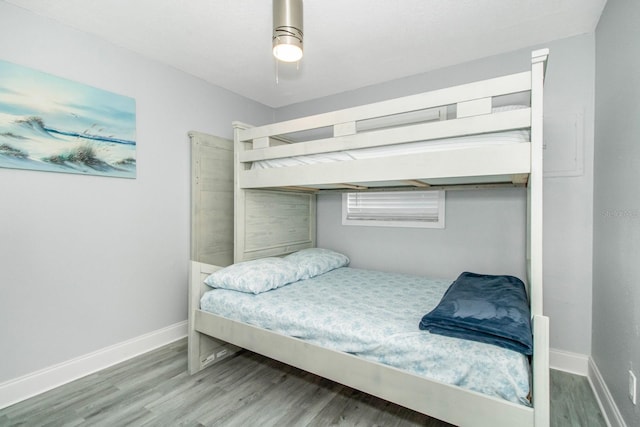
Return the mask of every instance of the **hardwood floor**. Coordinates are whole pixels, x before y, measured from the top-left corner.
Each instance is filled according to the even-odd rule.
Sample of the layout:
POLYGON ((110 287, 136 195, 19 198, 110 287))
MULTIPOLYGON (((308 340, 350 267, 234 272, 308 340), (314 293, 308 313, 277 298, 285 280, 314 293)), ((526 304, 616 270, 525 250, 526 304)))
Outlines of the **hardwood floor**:
POLYGON ((598 426, 607 426, 587 378, 580 376, 551 370, 551 394, 552 398, 551 403, 552 425, 559 426, 583 427, 598 426))
MULTIPOLYGON (((0 426, 205 426, 421 426, 442 427, 448 424, 294 368, 249 352, 242 352, 238 355, 191 376, 186 372, 187 357, 186 339, 177 342, 14 405, 0 411, 0 426)), ((606 426, 586 378, 552 370, 551 380, 552 398, 552 426, 561 427, 568 426, 593 427, 606 426)))

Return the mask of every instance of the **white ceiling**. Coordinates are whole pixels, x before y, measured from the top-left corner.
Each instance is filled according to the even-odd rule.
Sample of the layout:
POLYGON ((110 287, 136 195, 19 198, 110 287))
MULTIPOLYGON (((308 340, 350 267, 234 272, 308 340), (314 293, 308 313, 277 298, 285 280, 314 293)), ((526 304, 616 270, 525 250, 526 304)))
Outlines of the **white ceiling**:
POLYGON ((279 64, 279 84, 275 82, 276 68, 271 53, 272 12, 270 0, 4 0, 10 3, 50 18, 201 78, 209 82, 272 107, 278 107, 371 85, 562 38, 594 31, 606 0, 305 0, 304 5, 304 56, 297 70, 295 64, 279 64))

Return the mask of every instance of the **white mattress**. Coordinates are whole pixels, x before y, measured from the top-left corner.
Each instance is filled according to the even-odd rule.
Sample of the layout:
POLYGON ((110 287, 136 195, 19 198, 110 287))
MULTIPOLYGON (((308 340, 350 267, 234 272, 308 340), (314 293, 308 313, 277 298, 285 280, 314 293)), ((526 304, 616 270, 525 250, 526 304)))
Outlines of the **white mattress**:
POLYGON ((234 291, 217 289, 205 293, 201 300, 201 309, 209 312, 298 338, 329 348, 350 353, 439 381, 519 403, 529 405, 529 366, 527 358, 517 352, 482 343, 442 336, 419 330, 418 324, 423 315, 435 307, 451 282, 427 279, 423 277, 348 268, 339 268, 328 273, 256 295, 234 291))
POLYGON ((257 161, 252 163, 252 169, 263 169, 296 166, 322 163, 364 159, 398 155, 422 153, 430 151, 450 150, 478 146, 485 144, 511 144, 531 141, 529 128, 516 130, 431 140, 360 149, 340 151, 257 161))

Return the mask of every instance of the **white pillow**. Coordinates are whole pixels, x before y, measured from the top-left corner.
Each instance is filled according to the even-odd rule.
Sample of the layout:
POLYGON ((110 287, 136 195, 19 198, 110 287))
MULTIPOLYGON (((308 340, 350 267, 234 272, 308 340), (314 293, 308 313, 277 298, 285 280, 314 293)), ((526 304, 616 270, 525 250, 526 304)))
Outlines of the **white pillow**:
POLYGON ((305 279, 314 277, 340 267, 348 265, 350 261, 346 255, 327 249, 319 248, 310 248, 295 252, 285 257, 284 259, 298 266, 299 279, 305 279))
POLYGON ((238 263, 217 271, 207 277, 203 282, 212 287, 232 290, 256 294, 274 289, 296 281, 300 279, 298 267, 294 264, 282 258, 270 257, 238 263))

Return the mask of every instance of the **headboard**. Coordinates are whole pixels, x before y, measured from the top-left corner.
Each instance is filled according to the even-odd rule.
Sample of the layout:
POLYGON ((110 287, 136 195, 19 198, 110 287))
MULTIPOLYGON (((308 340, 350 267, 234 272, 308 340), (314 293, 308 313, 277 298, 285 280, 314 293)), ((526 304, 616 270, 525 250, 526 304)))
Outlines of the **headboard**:
POLYGON ((233 210, 234 191, 233 180, 233 141, 193 131, 189 133, 191 147, 191 260, 219 266, 226 266, 233 263, 233 225, 234 221, 233 210))
POLYGON ((270 256, 284 255, 298 250, 316 246, 316 195, 308 192, 251 190, 238 192, 234 197, 234 152, 233 141, 193 131, 189 135, 191 143, 191 260, 218 266, 225 266, 238 262, 270 256), (234 221, 235 215, 243 220, 234 221), (234 228, 235 232, 235 255, 234 250, 234 228))
POLYGON ((281 256, 305 248, 316 247, 316 195, 308 192, 249 190, 235 192, 235 214, 237 219, 235 223, 235 262, 250 260, 270 256, 281 256))

